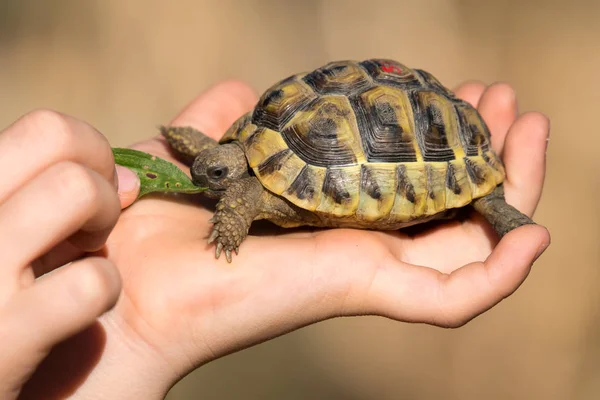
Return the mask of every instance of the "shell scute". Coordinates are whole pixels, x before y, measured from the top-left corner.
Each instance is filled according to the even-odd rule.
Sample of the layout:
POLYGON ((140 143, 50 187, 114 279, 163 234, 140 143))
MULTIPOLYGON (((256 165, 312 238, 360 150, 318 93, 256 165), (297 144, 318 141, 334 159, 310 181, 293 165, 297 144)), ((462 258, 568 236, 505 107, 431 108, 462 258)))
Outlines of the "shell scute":
POLYGON ((340 168, 333 167, 326 170, 322 188, 322 194, 321 201, 316 211, 326 213, 338 217, 350 216, 355 213, 359 203, 360 165, 351 166, 340 168))
POLYGON ((315 211, 322 201, 322 191, 323 183, 325 178, 326 168, 313 166, 309 165, 305 165, 300 172, 282 195, 298 206, 306 210, 315 211))
POLYGON ((458 120, 452 103, 448 98, 436 92, 430 91, 418 91, 412 93, 412 99, 415 111, 415 119, 416 129, 420 134, 416 135, 423 157, 423 161, 429 161, 433 162, 448 161, 464 156, 464 152, 460 144, 458 125, 458 120))
POLYGON ((372 81, 364 69, 355 63, 344 61, 340 61, 330 63, 321 68, 317 69, 306 75, 301 79, 316 92, 322 95, 329 95, 333 94, 348 95, 365 89, 373 85, 372 81))
POLYGON ((352 112, 348 99, 341 96, 324 96, 310 107, 298 112, 280 133, 291 150, 308 164, 322 167, 360 164, 366 160, 362 150, 361 139, 355 116, 352 112))
POLYGON ((361 174, 359 202, 358 208, 356 214, 358 219, 369 222, 376 221, 383 218, 389 214, 393 206, 396 197, 397 179, 397 166, 393 163, 369 163, 361 165, 361 174))
POLYGON ((395 200, 392 208, 390 212, 390 217, 399 222, 409 222, 421 216, 425 215, 427 204, 428 193, 426 176, 424 170, 426 165, 422 163, 403 163, 398 165, 396 170, 397 176, 397 187, 395 191, 395 200))
POLYGON ((293 77, 285 80, 268 90, 260 99, 252 114, 252 121, 255 125, 269 128, 278 131, 282 130, 289 120, 296 115, 296 113, 308 106, 312 102, 317 100, 318 95, 299 78, 293 77))
POLYGON ((402 64, 394 60, 380 59, 371 59, 359 63, 372 77, 376 83, 399 88, 405 90, 411 88, 422 86, 422 82, 419 78, 418 74, 413 70, 402 64))
POLYGON ((377 86, 349 99, 357 119, 366 157, 369 162, 414 162, 422 159, 421 153, 416 142, 413 110, 407 93, 385 86, 377 86))

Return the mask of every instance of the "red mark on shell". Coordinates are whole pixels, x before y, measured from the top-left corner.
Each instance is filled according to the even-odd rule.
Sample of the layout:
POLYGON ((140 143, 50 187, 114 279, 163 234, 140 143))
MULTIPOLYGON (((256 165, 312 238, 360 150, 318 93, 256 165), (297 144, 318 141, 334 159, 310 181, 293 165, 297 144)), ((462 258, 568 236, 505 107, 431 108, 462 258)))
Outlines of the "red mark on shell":
POLYGON ((402 69, 394 65, 386 64, 385 64, 381 67, 384 72, 391 73, 402 74, 402 69))

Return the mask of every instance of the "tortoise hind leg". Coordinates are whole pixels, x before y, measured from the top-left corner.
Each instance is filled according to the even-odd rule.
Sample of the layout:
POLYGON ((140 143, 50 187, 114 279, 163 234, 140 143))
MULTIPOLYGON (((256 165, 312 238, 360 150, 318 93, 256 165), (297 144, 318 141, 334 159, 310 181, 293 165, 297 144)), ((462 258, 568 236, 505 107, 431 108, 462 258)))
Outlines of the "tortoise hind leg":
POLYGON ((165 137, 171 148, 180 160, 189 165, 191 165, 198 154, 207 149, 218 145, 218 142, 192 127, 181 127, 161 126, 160 129, 161 134, 165 137))
POLYGON ((472 205, 492 226, 497 233, 501 238, 510 231, 524 225, 531 224, 535 224, 535 222, 512 206, 505 202, 503 185, 499 185, 494 191, 487 195, 474 201, 472 205))

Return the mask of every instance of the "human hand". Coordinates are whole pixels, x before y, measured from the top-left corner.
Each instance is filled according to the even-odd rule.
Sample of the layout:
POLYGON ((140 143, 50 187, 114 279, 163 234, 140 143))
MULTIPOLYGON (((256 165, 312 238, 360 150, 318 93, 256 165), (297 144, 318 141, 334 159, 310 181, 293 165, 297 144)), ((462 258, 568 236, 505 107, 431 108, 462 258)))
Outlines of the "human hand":
POLYGON ((106 139, 91 127, 72 118, 49 111, 36 111, 25 116, 0 133, 0 169, 3 173, 3 182, 0 186, 0 252, 2 259, 0 274, 0 399, 17 398, 23 385, 54 345, 81 331, 116 302, 120 288, 119 272, 111 262, 103 258, 89 257, 74 261, 84 251, 93 251, 101 248, 118 218, 120 210, 116 187, 115 170, 111 149, 106 139), (38 280, 34 277, 55 270, 38 280), (54 269, 72 261, 70 265, 54 269))
MULTIPOLYGON (((119 267, 123 280, 123 293, 116 307, 100 319, 108 339, 104 355, 95 367, 101 373, 93 373, 82 386, 96 393, 110 382, 113 399, 131 390, 131 381, 143 379, 144 398, 163 396, 171 385, 194 368, 222 356, 315 322, 338 316, 371 314, 384 316, 401 321, 422 322, 447 327, 458 327, 490 308, 512 293, 526 277, 534 261, 549 244, 549 233, 541 226, 524 226, 509 233, 500 242, 483 218, 474 213, 467 221, 444 222, 413 236, 398 232, 378 232, 342 229, 320 230, 286 230, 271 228, 257 234, 256 228, 245 241, 233 263, 215 259, 213 246, 206 243, 211 227, 212 211, 195 201, 202 196, 146 197, 125 210, 107 243, 108 257, 119 267)), ((544 176, 548 120, 540 114, 530 113, 518 117, 514 92, 507 85, 499 84, 488 87, 472 83, 458 88, 459 96, 477 105, 490 127, 494 147, 506 163, 507 179, 505 189, 507 201, 528 215, 532 215, 540 198, 544 176)), ((256 96, 243 84, 230 82, 215 86, 202 95, 170 124, 182 126, 191 125, 216 139, 223 134, 232 122, 255 104, 256 96)), ((133 147, 174 161, 163 138, 158 137, 133 147)), ((128 202, 132 202, 136 194, 129 192, 128 202)))

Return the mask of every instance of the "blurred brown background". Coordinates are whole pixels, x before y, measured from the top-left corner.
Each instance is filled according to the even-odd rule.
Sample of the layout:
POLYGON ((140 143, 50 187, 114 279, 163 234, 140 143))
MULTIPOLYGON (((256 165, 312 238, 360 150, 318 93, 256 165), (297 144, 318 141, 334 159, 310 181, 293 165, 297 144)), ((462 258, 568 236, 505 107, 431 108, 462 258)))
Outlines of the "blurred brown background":
POLYGON ((355 0, 200 0, 160 1, 0 0, 0 124, 1 128, 32 108, 48 107, 84 118, 105 133, 116 147, 154 135, 156 125, 166 122, 193 97, 216 80, 233 77, 248 81, 260 91, 288 74, 317 67, 332 59, 395 58, 408 65, 427 69, 451 87, 467 79, 510 81, 516 88, 522 111, 536 109, 550 116, 552 123, 547 185, 536 219, 550 228, 554 241, 521 289, 506 301, 461 329, 452 331, 373 318, 342 319, 322 323, 225 358, 197 370, 172 390, 169 399, 470 399, 600 399, 600 238, 598 156, 600 145, 597 118, 600 112, 600 1, 435 0, 371 2, 355 0))

